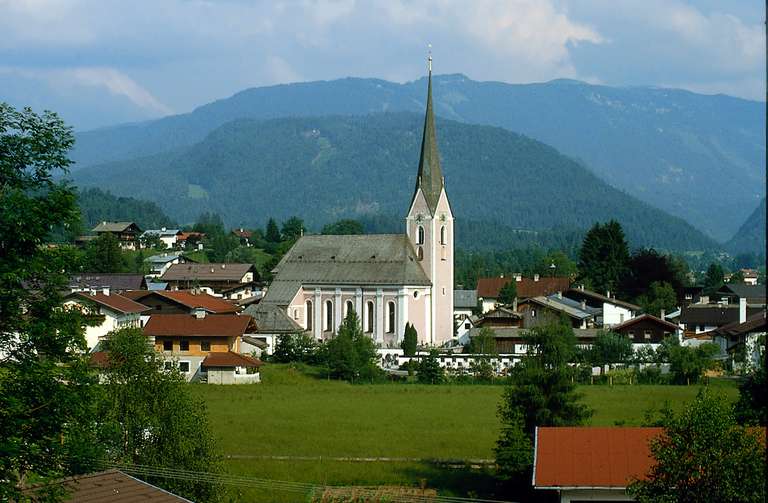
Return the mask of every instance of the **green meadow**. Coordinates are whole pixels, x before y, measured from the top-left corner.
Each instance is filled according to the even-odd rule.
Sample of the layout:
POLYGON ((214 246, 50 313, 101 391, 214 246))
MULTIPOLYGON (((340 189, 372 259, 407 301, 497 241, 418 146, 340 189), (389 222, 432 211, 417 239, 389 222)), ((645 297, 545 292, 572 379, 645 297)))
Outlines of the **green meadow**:
MULTIPOLYGON (((498 497, 490 469, 481 467, 458 469, 429 460, 480 460, 493 458, 493 449, 500 425, 495 413, 504 388, 500 385, 446 385, 390 384, 364 385, 325 380, 319 376, 283 365, 269 364, 262 368, 262 384, 234 386, 193 385, 194 393, 206 402, 213 431, 225 459, 228 474, 275 480, 325 485, 388 485, 425 486, 438 489, 440 495, 498 497), (338 460, 343 457, 368 459, 338 460)), ((658 409, 667 403, 673 408, 679 408, 695 396, 700 386, 628 385, 619 386, 595 385, 579 387, 585 403, 595 411, 590 423, 594 426, 642 425, 648 409, 658 409)), ((306 501, 306 494, 279 489, 241 489, 243 501, 306 501)), ((736 400, 738 393, 735 382, 712 380, 711 386, 721 391, 728 401, 736 400)))

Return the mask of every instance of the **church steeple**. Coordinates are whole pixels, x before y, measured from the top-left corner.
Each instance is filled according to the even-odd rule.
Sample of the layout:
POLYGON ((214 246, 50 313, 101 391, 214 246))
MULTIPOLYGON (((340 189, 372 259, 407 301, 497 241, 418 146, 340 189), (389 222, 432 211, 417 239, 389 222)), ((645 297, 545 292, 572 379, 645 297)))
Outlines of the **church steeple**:
POLYGON ((432 83, 431 79, 432 67, 432 58, 430 53, 428 60, 429 68, 427 101, 420 158, 416 186, 416 192, 421 188, 431 212, 434 216, 440 195, 444 186, 444 181, 441 170, 437 142, 432 100, 432 83))

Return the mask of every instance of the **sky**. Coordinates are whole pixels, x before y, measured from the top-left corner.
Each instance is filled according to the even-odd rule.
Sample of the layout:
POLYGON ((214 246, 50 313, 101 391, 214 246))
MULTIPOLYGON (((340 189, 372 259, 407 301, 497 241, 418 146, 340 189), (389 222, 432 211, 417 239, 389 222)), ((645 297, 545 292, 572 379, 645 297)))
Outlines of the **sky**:
POLYGON ((764 4, 755 0, 301 0, 286 1, 191 0, 0 0, 0 101, 56 110, 79 130, 185 112, 250 87, 346 77, 375 77, 403 83, 425 75, 428 44, 432 45, 435 74, 462 73, 473 79, 523 83, 569 78, 609 85, 644 85, 682 88, 707 94, 722 93, 755 100, 765 100, 764 4))

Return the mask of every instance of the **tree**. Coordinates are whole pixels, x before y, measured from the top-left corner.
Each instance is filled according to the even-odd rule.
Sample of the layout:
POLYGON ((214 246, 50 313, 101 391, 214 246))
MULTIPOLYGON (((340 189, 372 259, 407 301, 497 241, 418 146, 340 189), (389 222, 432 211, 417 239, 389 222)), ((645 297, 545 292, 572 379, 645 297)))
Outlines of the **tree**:
POLYGON ((489 328, 485 327, 480 329, 477 335, 471 337, 466 351, 471 354, 490 355, 497 355, 495 337, 495 332, 489 328))
POLYGON ((593 345, 586 353, 588 361, 593 365, 598 366, 610 365, 618 363, 625 363, 629 361, 633 354, 632 344, 630 339, 614 332, 606 331, 599 331, 593 345))
POLYGON ((744 273, 740 270, 738 270, 731 274, 731 276, 728 281, 729 284, 742 284, 744 281, 744 273))
POLYGON ((359 221, 351 219, 343 219, 330 224, 326 224, 321 230, 321 234, 326 235, 359 235, 364 234, 364 227, 359 221))
POLYGON ((266 226, 265 234, 265 238, 267 242, 272 243, 279 243, 282 239, 280 232, 276 222, 273 218, 270 218, 266 226))
POLYGON ((768 387, 766 381, 766 376, 765 367, 761 367, 748 374, 739 386, 739 398, 734 407, 735 415, 737 420, 740 424, 753 425, 766 425, 768 421, 768 387))
POLYGON ((224 223, 220 215, 216 213, 205 212, 200 214, 192 229, 195 232, 203 233, 207 235, 212 234, 222 234, 226 233, 224 223))
POLYGON ((708 266, 703 282, 703 294, 711 296, 713 294, 723 286, 724 282, 724 272, 721 265, 713 263, 708 266))
POLYGON ((357 379, 372 379, 378 375, 379 370, 376 365, 377 355, 375 343, 363 333, 360 321, 355 311, 350 309, 339 328, 337 335, 327 343, 325 351, 326 355, 326 362, 332 377, 353 381, 357 379))
POLYGON ((421 358, 417 368, 417 379, 419 383, 428 384, 439 384, 445 381, 445 376, 444 371, 439 362, 439 352, 434 348, 430 350, 428 355, 421 358))
POLYGON ((155 233, 150 233, 148 234, 142 234, 139 238, 139 242, 141 247, 145 248, 161 250, 165 250, 168 246, 161 240, 159 235, 155 233))
POLYGON ((666 283, 671 286, 677 300, 683 298, 683 290, 687 282, 686 276, 687 272, 679 260, 659 253, 652 249, 642 249, 634 253, 629 260, 627 273, 621 279, 619 287, 620 294, 629 299, 634 299, 639 301, 639 297, 648 293, 654 283, 666 283))
MULTIPOLYGON (((128 328, 111 332, 103 343, 108 355, 107 363, 102 372, 103 396, 99 408, 99 416, 102 427, 101 440, 111 462, 123 463, 197 471, 215 472, 220 470, 220 462, 209 426, 204 401, 193 397, 183 377, 175 370, 164 370, 162 362, 140 329, 128 328)), ((148 480, 168 490, 197 501, 215 501, 220 498, 221 489, 218 484, 202 480, 180 480, 148 477, 148 480)))
POLYGON ((303 220, 295 216, 293 216, 284 222, 282 228, 282 235, 284 240, 290 241, 294 241, 304 234, 306 230, 304 224, 303 220))
POLYGON ((707 343, 694 347, 682 346, 678 344, 670 347, 669 354, 670 372, 675 382, 679 384, 688 384, 697 382, 703 375, 705 371, 712 368, 715 364, 713 358, 719 351, 719 346, 712 343, 707 343))
POLYGON ((597 222, 585 236, 579 254, 579 262, 578 266, 580 278, 592 289, 602 293, 608 290, 615 291, 621 279, 626 273, 629 260, 628 246, 622 228, 618 222, 612 220, 602 225, 597 222))
POLYGON ((561 277, 575 277, 577 273, 577 264, 562 251, 556 250, 546 254, 534 267, 533 272, 538 274, 543 277, 555 275, 561 277), (555 267, 551 268, 553 264, 555 267))
POLYGON ((404 352, 404 356, 411 357, 415 355, 417 350, 418 344, 418 335, 416 330, 414 326, 410 323, 406 323, 403 340, 401 343, 401 348, 404 352))
POLYGON ((310 335, 303 333, 297 333, 295 334, 282 334, 278 336, 276 346, 272 355, 272 359, 276 362, 281 363, 301 362, 308 363, 316 362, 317 344, 310 335))
POLYGON ((664 282, 652 282, 647 292, 638 297, 637 301, 645 313, 655 316, 660 316, 661 311, 672 312, 676 307, 678 298, 676 293, 671 284, 664 282))
POLYGON ((709 501, 732 502, 764 502, 766 497, 765 482, 765 443, 759 438, 765 433, 752 431, 737 425, 727 399, 703 388, 692 402, 677 416, 670 408, 662 412, 663 433, 651 441, 650 450, 656 462, 647 473, 645 480, 634 481, 627 491, 640 502, 700 502, 709 501))
POLYGON ((120 273, 129 270, 128 264, 117 238, 113 233, 102 233, 102 234, 88 244, 85 255, 85 267, 88 272, 109 273, 120 273))
POLYGON ((506 283, 500 290, 498 299, 500 303, 506 305, 510 305, 514 302, 517 297, 516 281, 513 279, 506 283))
POLYGON ((41 481, 93 470, 99 447, 93 436, 95 416, 92 406, 93 381, 83 355, 86 350, 82 315, 78 311, 60 309, 62 298, 60 292, 65 289, 75 258, 72 250, 67 247, 51 248, 44 246, 52 229, 75 225, 80 218, 75 191, 69 185, 54 180, 67 172, 70 161, 66 154, 75 141, 72 132, 55 113, 48 112, 38 115, 28 108, 18 111, 6 104, 0 104, 0 500, 20 501, 20 490, 31 481, 41 481))

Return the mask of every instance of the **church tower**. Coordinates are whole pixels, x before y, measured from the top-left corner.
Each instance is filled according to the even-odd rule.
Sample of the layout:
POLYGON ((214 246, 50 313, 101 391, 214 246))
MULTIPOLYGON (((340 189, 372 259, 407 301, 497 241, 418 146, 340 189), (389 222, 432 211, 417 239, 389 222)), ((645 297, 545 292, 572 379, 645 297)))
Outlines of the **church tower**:
POLYGON ((430 334, 419 334, 420 342, 438 345, 453 337, 454 323, 453 312, 454 256, 454 219, 447 196, 440 164, 433 111, 431 74, 432 70, 432 59, 430 54, 428 61, 429 68, 426 110, 418 171, 415 190, 406 220, 406 232, 413 245, 421 265, 432 284, 430 293, 431 303, 431 319, 428 324, 430 334))

